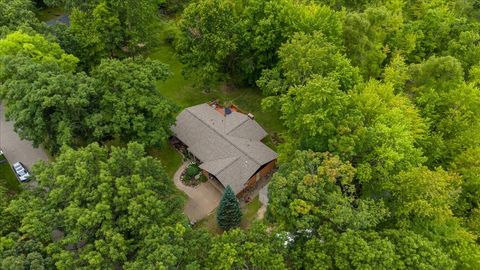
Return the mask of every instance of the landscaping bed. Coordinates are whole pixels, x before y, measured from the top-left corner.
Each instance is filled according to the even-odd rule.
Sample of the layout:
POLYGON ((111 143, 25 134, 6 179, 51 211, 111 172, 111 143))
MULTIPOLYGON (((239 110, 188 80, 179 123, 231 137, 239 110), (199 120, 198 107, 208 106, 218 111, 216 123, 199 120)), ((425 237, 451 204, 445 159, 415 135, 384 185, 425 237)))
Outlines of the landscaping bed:
POLYGON ((182 173, 180 179, 184 185, 193 187, 199 185, 197 184, 203 183, 207 181, 207 177, 202 173, 204 172, 200 169, 198 164, 194 162, 191 162, 182 173))

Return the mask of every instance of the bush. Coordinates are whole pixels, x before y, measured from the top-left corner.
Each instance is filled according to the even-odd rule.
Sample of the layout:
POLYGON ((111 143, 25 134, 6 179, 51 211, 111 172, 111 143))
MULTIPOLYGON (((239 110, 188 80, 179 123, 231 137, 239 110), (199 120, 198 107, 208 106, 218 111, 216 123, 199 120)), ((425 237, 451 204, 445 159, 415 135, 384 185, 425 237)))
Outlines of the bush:
POLYGON ((186 175, 187 179, 190 179, 197 175, 200 171, 200 169, 197 164, 191 164, 187 167, 186 171, 186 175))
POLYGON ((173 44, 177 35, 178 31, 178 27, 173 23, 169 22, 163 22, 163 25, 165 33, 164 39, 167 44, 173 44))

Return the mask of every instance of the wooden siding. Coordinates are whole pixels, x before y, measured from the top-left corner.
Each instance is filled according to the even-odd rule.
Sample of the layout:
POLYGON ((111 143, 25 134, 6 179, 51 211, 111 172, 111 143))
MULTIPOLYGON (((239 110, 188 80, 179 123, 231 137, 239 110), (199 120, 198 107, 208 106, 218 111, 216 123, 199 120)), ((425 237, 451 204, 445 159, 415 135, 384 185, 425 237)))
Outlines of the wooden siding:
POLYGON ((261 179, 266 176, 275 168, 276 164, 276 159, 275 159, 263 166, 246 182, 242 191, 237 194, 237 197, 241 197, 248 190, 254 188, 257 182, 261 179))

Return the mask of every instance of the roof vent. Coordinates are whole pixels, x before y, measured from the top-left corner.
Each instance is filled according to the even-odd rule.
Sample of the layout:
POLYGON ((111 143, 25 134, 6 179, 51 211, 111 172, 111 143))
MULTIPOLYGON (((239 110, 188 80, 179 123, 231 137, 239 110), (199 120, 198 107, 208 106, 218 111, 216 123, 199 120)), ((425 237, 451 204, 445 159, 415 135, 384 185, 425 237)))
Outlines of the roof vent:
POLYGON ((228 115, 232 113, 232 110, 230 108, 226 108, 224 109, 225 115, 228 115))

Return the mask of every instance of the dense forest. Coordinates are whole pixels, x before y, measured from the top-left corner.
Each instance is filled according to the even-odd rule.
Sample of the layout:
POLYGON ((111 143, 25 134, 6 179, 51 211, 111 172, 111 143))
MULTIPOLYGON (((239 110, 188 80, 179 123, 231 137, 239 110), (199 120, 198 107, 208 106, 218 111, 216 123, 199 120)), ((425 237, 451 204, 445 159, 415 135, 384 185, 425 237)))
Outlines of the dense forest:
POLYGON ((0 0, 0 99, 20 136, 46 148, 55 161, 36 164, 33 171, 39 186, 14 194, 0 187, 0 269, 354 269, 480 269, 480 0, 241 0, 0 0), (222 82, 259 91, 263 110, 278 116, 282 128, 275 146, 280 155, 278 169, 270 181, 267 216, 246 230, 235 228, 218 235, 191 226, 181 210, 184 202, 159 160, 149 155, 148 149, 166 144, 181 106, 167 97, 157 83, 173 76, 170 66, 148 56, 162 42, 167 42, 183 65, 183 75, 194 83, 199 94, 208 93, 222 82), (69 15, 70 25, 47 25, 38 18, 38 11, 50 6, 60 8, 69 15))

